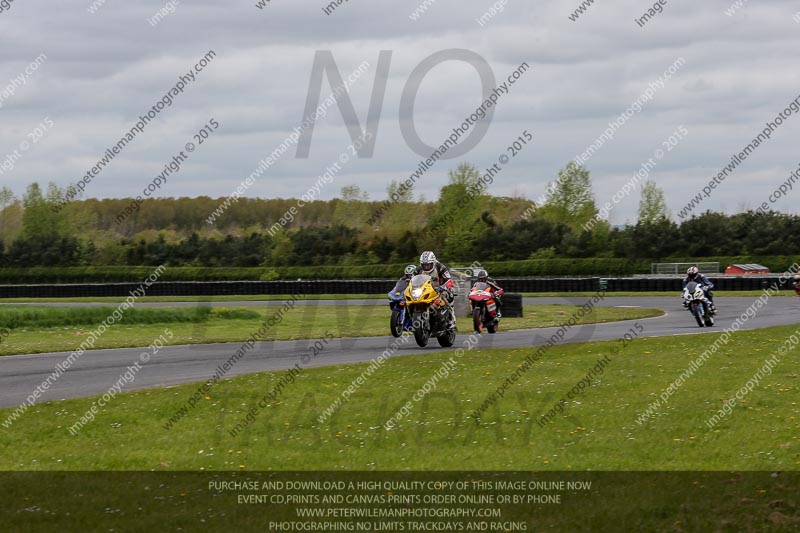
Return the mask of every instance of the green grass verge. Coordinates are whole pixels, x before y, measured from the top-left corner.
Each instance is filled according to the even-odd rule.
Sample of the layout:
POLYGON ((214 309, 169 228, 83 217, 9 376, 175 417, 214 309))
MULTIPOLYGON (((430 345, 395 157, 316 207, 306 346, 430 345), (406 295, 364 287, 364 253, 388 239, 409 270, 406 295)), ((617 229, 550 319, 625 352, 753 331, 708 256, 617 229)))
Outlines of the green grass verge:
MULTIPOLYGON (((256 330, 265 318, 274 314, 280 307, 258 308, 203 308, 210 318, 205 322, 191 321, 163 323, 119 323, 108 329, 95 343, 94 349, 147 346, 168 327, 174 333, 171 344, 189 344, 244 341, 256 330), (247 319, 237 318, 244 314, 252 318, 247 319)), ((268 331, 263 340, 287 340, 321 338, 329 332, 337 337, 380 336, 389 334, 389 306, 298 306, 286 314, 279 324, 268 331)), ((75 350, 97 325, 108 316, 110 308, 20 308, 25 312, 35 313, 41 310, 54 316, 85 316, 84 312, 97 313, 97 320, 86 326, 68 325, 47 328, 35 327, 20 327, 11 331, 0 343, 0 355, 7 355, 75 350)), ((524 329, 557 325, 569 319, 578 307, 562 305, 525 306, 523 318, 503 318, 500 330, 524 329)), ((593 313, 585 315, 585 323, 613 321, 658 316, 663 312, 653 309, 596 307, 593 313)), ((170 316, 192 317, 196 308, 158 308, 135 310, 158 312, 170 316)), ((459 319, 463 332, 470 328, 471 320, 465 317, 459 319)))
MULTIPOLYGON (((10 306, 0 308, 0 327, 12 330, 23 328, 48 328, 62 326, 82 326, 99 324, 117 310, 113 307, 78 307, 74 308, 58 307, 10 306)), ((243 319, 257 320, 260 315, 255 311, 244 308, 233 309, 217 307, 198 306, 196 307, 132 308, 124 311, 117 322, 121 324, 149 324, 194 323, 222 320, 243 319)))
MULTIPOLYGON (((321 422, 318 418, 368 366, 361 364, 305 369, 237 436, 228 433, 278 380, 282 374, 255 374, 225 380, 214 386, 200 403, 168 431, 163 425, 197 388, 197 383, 119 395, 74 437, 66 430, 92 405, 92 398, 46 403, 29 409, 0 442, 0 470, 470 470, 800 470, 800 382, 797 350, 793 350, 712 430, 704 423, 757 372, 781 342, 799 328, 795 325, 738 332, 684 383, 659 412, 640 426, 636 419, 720 333, 653 338, 636 338, 625 348, 618 340, 551 347, 476 424, 470 414, 531 352, 531 348, 466 351, 449 374, 421 401, 411 403, 410 413, 391 431, 383 426, 457 352, 435 349, 421 355, 390 358, 330 417, 321 422), (555 418, 541 428, 536 422, 604 356, 611 358, 604 371, 555 418)), ((0 421, 12 410, 2 409, 0 421)))

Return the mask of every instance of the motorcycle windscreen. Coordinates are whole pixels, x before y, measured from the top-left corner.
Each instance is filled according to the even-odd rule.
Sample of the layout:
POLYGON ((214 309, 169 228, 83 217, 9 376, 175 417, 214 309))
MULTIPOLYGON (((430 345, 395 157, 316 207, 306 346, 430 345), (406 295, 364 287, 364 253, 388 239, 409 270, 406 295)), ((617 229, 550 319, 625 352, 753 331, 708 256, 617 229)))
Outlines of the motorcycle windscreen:
POLYGON ((483 282, 478 282, 473 285, 473 290, 486 291, 489 289, 489 285, 487 283, 483 282))
POLYGON ((409 281, 404 279, 402 279, 397 282, 395 286, 392 290, 391 292, 394 293, 398 293, 402 294, 405 290, 408 285, 409 281))
POLYGON ((690 294, 694 294, 698 286, 697 282, 692 281, 687 284, 686 289, 689 293, 690 294))
POLYGON ((427 282, 431 280, 430 276, 423 274, 418 274, 413 277, 411 281, 411 285, 412 289, 420 288, 427 282))

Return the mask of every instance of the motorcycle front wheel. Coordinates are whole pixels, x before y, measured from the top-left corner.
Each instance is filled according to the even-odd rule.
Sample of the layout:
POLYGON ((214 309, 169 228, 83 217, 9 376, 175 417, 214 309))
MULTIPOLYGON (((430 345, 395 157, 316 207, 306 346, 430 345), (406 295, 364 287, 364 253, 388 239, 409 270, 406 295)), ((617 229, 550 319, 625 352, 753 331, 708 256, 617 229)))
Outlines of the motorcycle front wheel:
POLYGON ((704 321, 701 315, 699 308, 699 306, 693 306, 691 310, 691 311, 694 316, 699 327, 704 327, 704 321))
POLYGON ((425 318, 425 312, 418 312, 413 314, 414 334, 415 340, 419 347, 426 347, 430 336, 430 323, 425 318))
POLYGON ((391 314, 390 321, 390 330, 393 337, 400 337, 402 333, 402 311, 399 309, 394 309, 391 314))
POLYGON ((472 318, 473 316, 473 327, 475 332, 481 334, 483 327, 482 321, 482 317, 481 308, 477 307, 473 309, 472 318))

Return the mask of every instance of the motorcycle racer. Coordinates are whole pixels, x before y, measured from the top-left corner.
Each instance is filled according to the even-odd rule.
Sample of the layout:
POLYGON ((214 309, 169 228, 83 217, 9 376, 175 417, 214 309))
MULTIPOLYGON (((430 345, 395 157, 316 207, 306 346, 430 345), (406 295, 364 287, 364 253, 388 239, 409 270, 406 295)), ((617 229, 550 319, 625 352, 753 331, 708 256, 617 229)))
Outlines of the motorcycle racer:
POLYGON ((443 301, 448 308, 449 319, 449 328, 455 328, 455 312, 453 307, 454 295, 452 291, 454 284, 448 267, 442 263, 438 261, 433 251, 424 251, 420 257, 420 265, 414 270, 414 275, 423 274, 430 276, 434 287, 441 296, 443 301))
POLYGON ((715 286, 708 277, 700 273, 698 267, 692 266, 687 269, 687 275, 682 284, 682 289, 686 287, 688 283, 693 281, 697 283, 701 286, 710 305, 709 306, 712 314, 716 315, 717 313, 715 305, 713 301, 713 294, 710 290, 715 286))
POLYGON ((502 298, 504 291, 493 278, 489 277, 488 272, 484 269, 477 269, 474 273, 477 282, 482 282, 487 284, 491 289, 497 308, 497 313, 495 319, 497 322, 501 316, 502 298))
POLYGON ((399 279, 395 285, 394 291, 402 293, 402 292, 415 274, 416 269, 416 265, 410 264, 404 268, 404 272, 403 276, 399 279))
POLYGON ((404 331, 411 331, 412 322, 410 316, 406 311, 404 298, 403 294, 410 283, 416 269, 416 265, 410 264, 405 267, 403 276, 397 281, 394 287, 388 292, 389 302, 389 306, 392 311, 390 321, 390 331, 394 337, 400 337, 404 331))
POLYGON ((434 287, 445 286, 453 280, 448 267, 442 263, 438 261, 433 251, 424 251, 420 257, 420 265, 415 270, 414 274, 425 274, 431 276, 434 287))
POLYGON ((410 264, 404 268, 404 273, 402 279, 401 277, 401 281, 403 280, 410 281, 413 276, 415 275, 416 269, 416 265, 410 264))

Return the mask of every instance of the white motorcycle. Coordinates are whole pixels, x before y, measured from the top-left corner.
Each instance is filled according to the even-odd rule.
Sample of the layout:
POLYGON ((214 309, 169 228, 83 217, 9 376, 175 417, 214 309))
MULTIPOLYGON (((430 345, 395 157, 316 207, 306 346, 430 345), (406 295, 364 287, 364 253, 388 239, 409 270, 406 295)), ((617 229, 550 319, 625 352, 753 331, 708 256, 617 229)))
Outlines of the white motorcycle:
POLYGON ((683 291, 682 297, 684 302, 684 306, 692 313, 699 327, 710 327, 714 325, 714 320, 709 301, 702 286, 698 283, 693 281, 687 284, 683 291))

